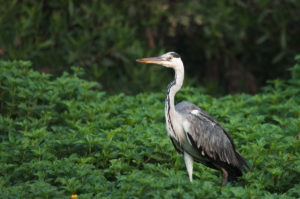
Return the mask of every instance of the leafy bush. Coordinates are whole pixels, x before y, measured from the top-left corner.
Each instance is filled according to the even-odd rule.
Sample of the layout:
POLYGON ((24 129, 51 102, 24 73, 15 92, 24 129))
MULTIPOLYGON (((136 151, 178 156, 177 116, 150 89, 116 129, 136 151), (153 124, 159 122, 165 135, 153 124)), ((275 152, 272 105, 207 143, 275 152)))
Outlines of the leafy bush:
POLYGON ((234 92, 242 90, 254 92, 268 80, 279 76, 287 77, 285 67, 293 63, 291 58, 300 51, 300 28, 299 24, 300 1, 294 0, 281 1, 277 0, 246 1, 236 0, 220 0, 216 1, 206 0, 176 1, 162 0, 146 1, 132 0, 128 1, 106 0, 80 1, 76 0, 60 1, 42 1, 38 0, 22 1, 1 1, 0 14, 0 58, 10 60, 30 60, 34 63, 34 67, 42 71, 49 71, 57 75, 70 70, 69 66, 76 65, 87 68, 87 74, 83 77, 88 80, 99 81, 104 90, 117 93, 121 91, 128 93, 156 90, 160 87, 161 83, 165 84, 170 74, 165 71, 158 73, 150 69, 135 65, 132 60, 146 56, 158 55, 163 51, 176 51, 181 54, 186 65, 187 73, 191 78, 187 78, 189 85, 201 82, 210 85, 209 90, 234 92))
POLYGON ((1 61, 0 66, 0 138, 0 190, 2 198, 67 198, 73 194, 78 194, 80 198, 225 198, 300 198, 300 160, 299 152, 300 142, 298 136, 300 129, 300 65, 296 64, 291 70, 292 78, 288 81, 272 80, 262 93, 253 96, 245 94, 226 96, 218 99, 200 93, 199 89, 187 88, 178 93, 177 100, 188 100, 200 106, 221 122, 230 133, 236 144, 238 151, 249 161, 250 169, 239 181, 221 188, 221 173, 195 163, 194 184, 189 183, 183 159, 175 151, 166 133, 164 118, 164 93, 144 93, 133 96, 120 95, 111 96, 99 91, 97 83, 83 80, 78 77, 84 72, 78 68, 73 68, 72 74, 64 73, 61 77, 53 78, 49 75, 39 73, 32 70, 29 62, 20 61, 8 62, 1 61))

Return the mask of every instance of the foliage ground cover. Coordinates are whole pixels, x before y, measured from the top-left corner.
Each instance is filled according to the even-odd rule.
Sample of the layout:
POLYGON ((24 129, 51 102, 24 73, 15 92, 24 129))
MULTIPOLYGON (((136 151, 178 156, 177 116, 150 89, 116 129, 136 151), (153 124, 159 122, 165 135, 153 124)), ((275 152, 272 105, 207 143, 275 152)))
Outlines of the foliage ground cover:
POLYGON ((175 151, 166 133, 164 118, 164 93, 144 93, 134 96, 119 95, 109 96, 99 90, 97 83, 85 81, 78 77, 83 71, 75 67, 72 74, 65 73, 60 77, 56 78, 33 71, 29 62, 20 61, 8 62, 1 61, 0 66, 0 191, 2 198, 68 198, 73 194, 78 194, 78 198, 278 198, 300 198, 300 182, 299 134, 300 128, 300 65, 296 64, 291 70, 292 77, 289 81, 275 80, 270 82, 263 92, 252 96, 247 94, 230 95, 217 99, 208 95, 203 94, 201 90, 194 88, 186 88, 177 94, 177 101, 187 100, 201 107, 222 123, 234 139, 238 151, 246 158, 250 165, 250 170, 237 182, 221 187, 221 173, 195 163, 194 182, 189 183, 183 159, 175 151))

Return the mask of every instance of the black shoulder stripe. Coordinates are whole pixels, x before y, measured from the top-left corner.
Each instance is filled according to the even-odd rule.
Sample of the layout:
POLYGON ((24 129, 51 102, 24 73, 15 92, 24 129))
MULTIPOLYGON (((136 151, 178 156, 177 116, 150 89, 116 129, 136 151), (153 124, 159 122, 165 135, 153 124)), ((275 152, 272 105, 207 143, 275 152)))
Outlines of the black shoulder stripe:
POLYGON ((178 147, 179 146, 175 144, 175 142, 171 136, 170 138, 171 140, 173 145, 177 152, 182 154, 183 153, 182 149, 178 147))
POLYGON ((188 140, 191 142, 193 147, 199 150, 199 149, 193 139, 191 135, 187 132, 186 135, 188 136, 188 140))

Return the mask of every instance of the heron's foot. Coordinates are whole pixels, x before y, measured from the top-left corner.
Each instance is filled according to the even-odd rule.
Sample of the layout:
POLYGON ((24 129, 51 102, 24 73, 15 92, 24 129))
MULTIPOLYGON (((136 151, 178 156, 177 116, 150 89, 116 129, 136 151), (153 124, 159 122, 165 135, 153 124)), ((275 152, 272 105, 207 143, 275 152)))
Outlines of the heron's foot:
POLYGON ((221 168, 223 180, 222 181, 222 187, 223 187, 227 184, 228 178, 228 172, 223 168, 221 168))

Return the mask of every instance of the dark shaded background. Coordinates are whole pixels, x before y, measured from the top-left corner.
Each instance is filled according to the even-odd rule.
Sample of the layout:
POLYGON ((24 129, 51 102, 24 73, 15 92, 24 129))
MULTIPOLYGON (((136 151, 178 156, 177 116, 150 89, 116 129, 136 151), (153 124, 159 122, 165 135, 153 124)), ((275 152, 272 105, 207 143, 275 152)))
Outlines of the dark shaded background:
POLYGON ((54 1, 38 0, 8 1, 0 0, 0 59, 7 60, 19 59, 32 61, 35 68, 40 71, 53 74, 53 78, 65 71, 70 71, 71 66, 82 66, 85 70, 84 78, 100 82, 101 88, 109 93, 124 92, 128 94, 149 91, 161 91, 174 76, 171 72, 156 66, 143 65, 135 63, 135 59, 143 57, 159 55, 167 51, 175 51, 179 53, 184 61, 187 73, 186 84, 198 87, 205 87, 208 93, 219 95, 227 93, 246 92, 255 93, 270 79, 288 77, 287 68, 292 65, 294 56, 300 52, 300 0, 281 1, 277 0, 220 0, 216 1, 206 0, 192 0, 187 2, 164 0, 143 1, 133 0, 122 1, 116 0, 104 1, 98 0, 82 1, 76 0, 54 1))

